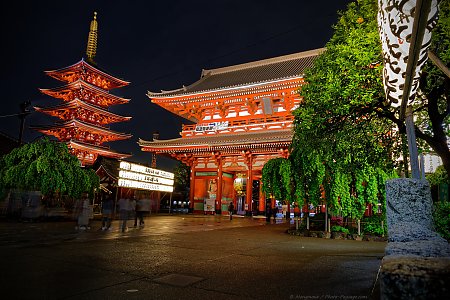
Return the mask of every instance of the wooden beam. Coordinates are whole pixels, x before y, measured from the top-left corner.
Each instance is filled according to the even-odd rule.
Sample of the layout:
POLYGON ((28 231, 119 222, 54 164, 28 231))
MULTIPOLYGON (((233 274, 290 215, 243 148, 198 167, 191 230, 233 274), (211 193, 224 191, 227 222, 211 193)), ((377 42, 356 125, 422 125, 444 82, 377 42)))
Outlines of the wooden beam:
POLYGON ((422 45, 423 38, 428 21, 428 16, 431 9, 431 4, 432 0, 417 0, 415 9, 415 13, 410 45, 406 70, 404 88, 401 102, 400 113, 400 120, 404 120, 405 117, 406 107, 408 103, 411 88, 422 45))
POLYGON ((429 50, 428 51, 428 56, 433 63, 448 77, 450 78, 450 70, 439 58, 433 51, 429 50))

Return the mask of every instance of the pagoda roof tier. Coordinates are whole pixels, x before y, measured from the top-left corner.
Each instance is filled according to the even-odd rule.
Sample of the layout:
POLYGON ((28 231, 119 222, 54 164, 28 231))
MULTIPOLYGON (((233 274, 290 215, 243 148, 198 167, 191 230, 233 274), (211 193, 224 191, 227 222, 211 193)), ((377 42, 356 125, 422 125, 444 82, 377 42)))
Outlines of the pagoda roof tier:
POLYGON ((94 67, 83 59, 82 60, 70 66, 63 68, 55 70, 45 71, 46 74, 58 80, 69 83, 74 82, 81 79, 103 89, 108 90, 125 86, 131 83, 130 82, 117 78, 99 69, 94 67))
POLYGON ((130 153, 121 153, 111 149, 109 147, 94 145, 86 143, 76 140, 71 140, 66 143, 69 147, 77 149, 93 151, 102 156, 113 158, 121 159, 130 157, 133 155, 130 153))
POLYGON ((313 65, 314 59, 326 49, 323 48, 312 50, 288 55, 247 63, 215 69, 203 70, 200 79, 191 85, 174 90, 157 92, 148 92, 147 96, 150 98, 166 98, 179 96, 205 93, 210 91, 225 90, 235 88, 240 88, 255 84, 266 83, 279 80, 303 76, 305 70, 313 65))
POLYGON ((161 140, 147 141, 140 139, 138 143, 142 147, 142 151, 152 152, 161 154, 210 152, 219 151, 223 153, 240 151, 244 150, 259 149, 264 153, 264 149, 270 150, 287 147, 292 143, 293 132, 290 128, 284 130, 258 131, 252 132, 228 134, 215 134, 203 136, 198 136, 172 139, 168 140, 161 140))
POLYGON ((94 142, 98 145, 107 142, 118 140, 122 140, 130 138, 132 135, 113 131, 106 128, 97 126, 80 121, 80 120, 73 119, 62 123, 56 123, 52 125, 44 126, 30 126, 30 128, 49 135, 52 135, 63 141, 67 141, 76 137, 76 139, 81 140, 85 138, 87 141, 91 141, 88 137, 93 135, 97 135, 97 138, 92 138, 94 142))
POLYGON ((110 149, 107 147, 99 146, 86 143, 76 140, 69 140, 66 144, 71 151, 80 161, 84 165, 92 165, 95 161, 99 155, 106 157, 118 159, 122 159, 127 158, 132 155, 128 153, 120 153, 110 149))
POLYGON ((118 115, 101 108, 85 102, 80 100, 77 97, 76 99, 57 105, 49 107, 34 107, 36 111, 38 111, 53 116, 57 117, 63 120, 80 119, 88 123, 99 123, 96 125, 105 125, 118 122, 127 121, 132 118, 118 115))
POLYGON ((47 89, 38 89, 43 93, 52 97, 66 101, 70 101, 78 98, 86 102, 89 102, 95 105, 103 107, 107 107, 112 105, 128 103, 130 100, 116 96, 104 90, 86 82, 80 79, 72 82, 68 84, 58 87, 47 89))

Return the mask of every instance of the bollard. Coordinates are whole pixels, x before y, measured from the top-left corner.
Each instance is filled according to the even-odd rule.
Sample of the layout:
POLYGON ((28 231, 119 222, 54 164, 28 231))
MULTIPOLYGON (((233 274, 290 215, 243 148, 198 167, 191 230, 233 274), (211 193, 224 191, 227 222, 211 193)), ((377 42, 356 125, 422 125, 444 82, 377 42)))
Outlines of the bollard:
POLYGON ((307 215, 307 230, 309 230, 309 212, 307 215))
POLYGON ((361 226, 360 221, 358 218, 358 235, 361 235, 361 227, 360 224, 361 226))

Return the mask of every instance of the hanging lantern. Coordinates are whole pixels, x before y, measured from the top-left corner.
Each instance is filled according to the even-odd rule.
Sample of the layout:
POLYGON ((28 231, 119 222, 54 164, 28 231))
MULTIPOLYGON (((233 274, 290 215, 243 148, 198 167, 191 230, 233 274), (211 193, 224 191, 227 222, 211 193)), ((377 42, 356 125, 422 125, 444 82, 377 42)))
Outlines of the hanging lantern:
POLYGON ((238 195, 241 196, 245 194, 246 192, 247 179, 245 175, 240 173, 236 174, 233 185, 235 190, 238 195))

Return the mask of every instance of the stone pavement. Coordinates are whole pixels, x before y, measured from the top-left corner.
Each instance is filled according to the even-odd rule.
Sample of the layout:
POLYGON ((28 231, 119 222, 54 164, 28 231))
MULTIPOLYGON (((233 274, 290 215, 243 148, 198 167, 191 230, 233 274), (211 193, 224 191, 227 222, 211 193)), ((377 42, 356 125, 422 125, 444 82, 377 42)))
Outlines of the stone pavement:
MULTIPOLYGON (((0 219, 0 245, 26 246, 27 245, 42 245, 56 243, 73 240, 112 239, 166 234, 183 232, 198 231, 205 231, 237 227, 257 226, 266 224, 265 218, 257 217, 253 218, 240 216, 234 216, 231 223, 227 216, 216 215, 154 214, 145 218, 145 226, 134 228, 134 220, 127 220, 128 231, 123 233, 120 229, 120 221, 116 218, 112 223, 111 229, 107 231, 101 231, 101 220, 90 220, 90 230, 78 230, 76 226, 76 221, 72 220, 38 221, 33 222, 29 221, 23 221, 0 219)), ((280 224, 285 222, 285 219, 277 218, 276 223, 280 224)))
POLYGON ((169 215, 155 215, 146 219, 146 227, 122 233, 116 229, 111 232, 100 231, 100 222, 94 220, 91 230, 86 232, 75 231, 75 222, 16 223, 12 222, 0 222, 0 275, 0 286, 4 299, 326 299, 375 299, 380 296, 375 283, 386 243, 299 237, 286 234, 289 224, 281 222, 277 224, 266 224, 264 219, 235 218, 231 221, 219 216, 169 215))

